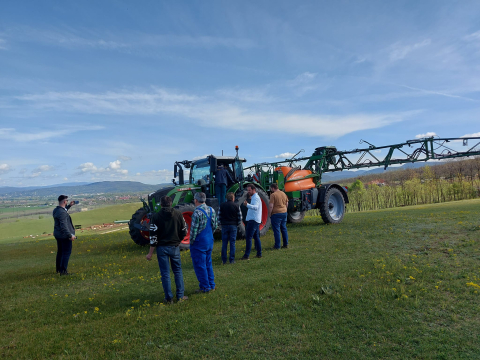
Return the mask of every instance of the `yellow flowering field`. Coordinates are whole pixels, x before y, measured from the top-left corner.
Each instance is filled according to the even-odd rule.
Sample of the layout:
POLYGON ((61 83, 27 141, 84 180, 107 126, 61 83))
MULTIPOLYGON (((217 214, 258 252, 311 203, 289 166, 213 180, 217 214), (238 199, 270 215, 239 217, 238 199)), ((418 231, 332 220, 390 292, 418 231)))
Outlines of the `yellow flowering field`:
MULTIPOLYGON (((126 231, 80 237, 74 244, 69 269, 75 275, 62 277, 55 274, 55 240, 13 242, 0 244, 1 301, 0 354, 1 359, 178 359, 223 358, 245 359, 283 358, 366 359, 376 358, 469 359, 480 358, 480 200, 465 201, 346 214, 343 224, 326 226, 319 217, 308 216, 302 224, 289 225, 290 247, 277 251, 268 251, 273 245, 272 231, 262 238, 263 258, 222 266, 220 258, 221 241, 215 241, 214 266, 218 290, 208 294, 194 294, 198 286, 193 270, 189 252, 182 252, 182 262, 188 302, 165 306, 157 261, 146 262, 145 255, 149 249, 134 245, 126 231)), ((237 241, 237 259, 243 255, 245 241, 237 241)))

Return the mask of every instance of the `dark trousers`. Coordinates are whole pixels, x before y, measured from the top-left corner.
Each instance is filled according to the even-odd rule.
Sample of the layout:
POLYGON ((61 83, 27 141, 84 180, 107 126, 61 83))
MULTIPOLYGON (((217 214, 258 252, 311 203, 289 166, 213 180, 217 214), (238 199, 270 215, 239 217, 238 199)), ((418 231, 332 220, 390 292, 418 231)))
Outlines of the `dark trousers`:
POLYGON ((166 301, 171 301, 173 298, 173 294, 171 289, 170 268, 170 264, 175 278, 177 301, 184 297, 184 283, 181 262, 180 248, 175 246, 157 246, 156 250, 157 254, 157 257, 161 274, 162 284, 164 291, 166 301))
POLYGON ((250 256, 252 241, 252 237, 254 239, 255 243, 255 248, 257 252, 257 256, 261 256, 262 254, 262 250, 260 238, 260 231, 259 226, 261 225, 254 220, 249 220, 246 224, 246 248, 245 252, 244 257, 247 258, 250 256))
POLYGON ((227 262, 227 252, 228 242, 230 242, 230 253, 229 262, 232 263, 235 259, 235 245, 237 234, 237 225, 222 225, 222 247, 221 254, 222 262, 225 263, 227 262))
POLYGON ((283 240, 283 246, 288 246, 288 233, 286 225, 287 221, 287 213, 279 213, 271 215, 271 222, 272 228, 274 235, 275 243, 274 248, 279 249, 281 245, 280 234, 281 233, 283 240))
POLYGON ((220 205, 225 202, 226 202, 226 184, 215 184, 215 189, 216 197, 217 197, 219 201, 219 205, 220 205))
POLYGON ((72 241, 69 239, 62 239, 56 238, 57 244, 56 267, 56 272, 59 273, 66 273, 67 271, 68 264, 72 249, 72 241))

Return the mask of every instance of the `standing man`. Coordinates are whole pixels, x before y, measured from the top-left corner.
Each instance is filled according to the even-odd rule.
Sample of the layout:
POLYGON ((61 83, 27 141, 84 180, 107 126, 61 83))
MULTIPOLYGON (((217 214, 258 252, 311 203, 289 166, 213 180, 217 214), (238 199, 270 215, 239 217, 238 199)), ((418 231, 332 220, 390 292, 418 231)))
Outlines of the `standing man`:
POLYGON ((230 254, 229 261, 231 264, 235 263, 235 243, 237 235, 237 227, 242 223, 242 214, 239 206, 234 203, 235 196, 233 192, 228 192, 226 196, 227 201, 220 206, 218 214, 218 218, 222 228, 222 248, 221 255, 223 264, 225 265, 227 261, 227 249, 228 243, 230 240, 230 254))
POLYGON ((214 276, 212 263, 213 237, 213 233, 217 226, 217 218, 214 210, 205 204, 206 196, 204 192, 197 192, 194 197, 194 201, 196 208, 192 215, 190 235, 190 252, 195 273, 199 282, 199 290, 196 292, 205 292, 214 291, 216 287, 214 280, 214 276))
POLYGON ((58 198, 59 205, 53 210, 54 226, 54 236, 57 242, 56 268, 56 272, 62 275, 72 275, 67 271, 69 259, 72 249, 72 242, 76 239, 74 227, 70 216, 68 213, 68 209, 76 203, 72 200, 68 206, 67 203, 68 196, 64 195, 60 195, 58 198))
POLYGON ((286 194, 278 189, 278 185, 273 183, 270 187, 271 192, 269 205, 269 209, 271 220, 272 227, 274 235, 275 243, 274 247, 272 249, 276 250, 280 249, 280 231, 283 239, 283 244, 282 248, 288 248, 288 234, 286 224, 287 220, 287 216, 288 198, 286 194))
POLYGON ((169 304, 173 304, 173 294, 171 288, 170 271, 169 260, 171 265, 175 280, 176 288, 176 296, 178 301, 184 301, 188 299, 184 294, 184 285, 179 244, 187 234, 187 226, 182 214, 177 210, 171 207, 172 203, 171 197, 164 195, 161 199, 161 209, 158 213, 154 213, 151 219, 150 226, 150 250, 146 257, 149 262, 151 260, 155 247, 157 252, 157 258, 161 274, 162 284, 165 296, 165 303, 169 304))
POLYGON ((221 165, 217 167, 217 171, 215 173, 215 192, 216 196, 219 200, 219 205, 223 204, 226 200, 226 190, 229 180, 232 184, 234 181, 230 173, 226 170, 225 170, 223 165, 221 165))
POLYGON ((251 203, 249 205, 245 199, 244 204, 248 209, 246 220, 246 248, 245 253, 241 260, 249 260, 249 256, 251 251, 252 239, 253 237, 255 242, 255 247, 257 251, 257 258, 262 258, 262 250, 260 238, 260 226, 262 215, 262 207, 261 200, 259 196, 256 191, 256 187, 252 184, 248 184, 247 187, 247 192, 251 199, 251 203))

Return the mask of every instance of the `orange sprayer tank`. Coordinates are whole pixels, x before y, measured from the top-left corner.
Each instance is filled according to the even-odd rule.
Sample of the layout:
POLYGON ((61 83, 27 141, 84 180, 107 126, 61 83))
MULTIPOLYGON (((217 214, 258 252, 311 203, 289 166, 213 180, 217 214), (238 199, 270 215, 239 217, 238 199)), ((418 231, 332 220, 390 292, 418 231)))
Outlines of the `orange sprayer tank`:
MULTIPOLYGON (((309 170, 297 170, 286 180, 295 180, 297 177, 301 180, 289 182, 285 182, 285 192, 290 192, 304 190, 314 188, 315 184, 312 178, 302 179, 304 177, 313 173, 309 170)), ((281 170, 285 178, 292 168, 290 167, 282 166, 275 169, 276 170, 281 170)))

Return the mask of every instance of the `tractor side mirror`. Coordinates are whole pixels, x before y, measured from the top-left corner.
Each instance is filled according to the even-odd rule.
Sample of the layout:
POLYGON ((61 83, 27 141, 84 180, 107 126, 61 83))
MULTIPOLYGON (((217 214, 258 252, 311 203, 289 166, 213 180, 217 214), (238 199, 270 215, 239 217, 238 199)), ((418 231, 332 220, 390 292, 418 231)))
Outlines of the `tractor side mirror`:
POLYGON ((211 173, 215 173, 217 169, 217 159, 215 157, 211 156, 210 159, 210 171, 211 173))
POLYGON ((175 163, 174 168, 174 177, 176 178, 178 174, 178 167, 175 163))

